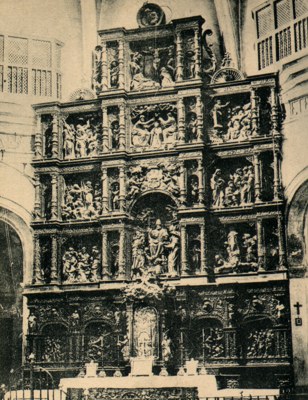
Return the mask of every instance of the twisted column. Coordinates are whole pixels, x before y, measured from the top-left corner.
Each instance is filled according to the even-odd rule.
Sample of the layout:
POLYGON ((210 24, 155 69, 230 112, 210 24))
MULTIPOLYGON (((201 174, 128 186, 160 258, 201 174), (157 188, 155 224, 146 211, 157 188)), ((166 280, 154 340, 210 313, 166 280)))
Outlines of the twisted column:
POLYGON ((179 162, 179 185, 180 195, 179 200, 181 205, 184 205, 186 202, 186 186, 185 172, 184 161, 182 160, 180 161, 179 162))
POLYGON ((286 268, 286 255, 285 240, 285 236, 283 219, 283 215, 279 214, 277 218, 277 223, 278 239, 279 259, 279 270, 285 270, 286 268))
POLYGON ((59 141, 58 122, 58 117, 55 113, 52 118, 52 158, 56 158, 58 157, 59 147, 59 141))
POLYGON ((207 268, 206 247, 205 227, 205 226, 203 223, 200 226, 200 239, 201 261, 201 274, 205 274, 207 272, 207 268))
POLYGON ((34 261, 33 270, 32 283, 34 284, 39 282, 40 280, 41 282, 41 275, 40 270, 41 272, 41 268, 40 261, 41 263, 40 247, 40 243, 39 236, 38 234, 34 234, 34 261))
POLYGON ((110 275, 108 261, 108 241, 107 232, 103 231, 105 232, 102 232, 102 280, 110 280, 110 275))
POLYGON ((279 201, 281 197, 281 193, 280 176, 280 154, 278 149, 274 149, 273 155, 274 159, 274 163, 273 167, 274 171, 274 199, 275 201, 279 201))
POLYGON ((118 85, 119 89, 124 89, 125 85, 125 80, 124 61, 124 41, 122 40, 121 39, 118 43, 118 54, 119 70, 119 74, 118 85))
POLYGON ((272 132, 274 135, 279 133, 279 129, 278 131, 279 126, 278 115, 278 108, 277 95, 274 87, 272 87, 271 90, 271 114, 272 132))
POLYGON ((179 98, 177 103, 178 121, 178 133, 179 143, 183 144, 184 142, 185 144, 185 111, 184 102, 183 98, 179 98))

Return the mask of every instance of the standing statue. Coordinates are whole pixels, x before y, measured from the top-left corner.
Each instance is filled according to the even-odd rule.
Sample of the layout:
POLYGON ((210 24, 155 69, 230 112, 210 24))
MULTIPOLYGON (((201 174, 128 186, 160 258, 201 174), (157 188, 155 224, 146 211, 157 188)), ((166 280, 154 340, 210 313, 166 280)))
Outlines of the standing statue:
POLYGON ((132 268, 132 276, 135 277, 140 277, 144 274, 145 268, 146 257, 145 254, 145 234, 140 231, 136 231, 136 232, 133 238, 132 249, 132 255, 133 259, 132 268))
POLYGON ((118 120, 114 120, 111 124, 110 126, 112 141, 112 149, 113 149, 117 150, 119 147, 120 131, 119 122, 118 120))
POLYGON ((167 261, 165 251, 165 244, 169 237, 167 229, 163 228, 162 224, 160 219, 157 219, 155 228, 153 229, 150 228, 148 232, 149 248, 150 253, 148 257, 149 261, 156 267, 156 273, 161 273, 165 266, 167 261))
POLYGON ((68 159, 75 158, 75 132, 74 127, 73 125, 69 125, 64 121, 63 120, 64 125, 63 136, 63 154, 65 159, 68 159))
POLYGON ((171 225, 169 228, 170 242, 164 245, 164 246, 168 251, 169 249, 168 260, 168 275, 171 276, 176 276, 178 273, 179 257, 179 253, 180 235, 175 226, 171 225))
POLYGON ((163 129, 163 132, 164 144, 174 144, 176 138, 177 128, 177 123, 175 118, 171 111, 167 113, 167 118, 166 120, 160 117, 159 118, 160 123, 163 129))
POLYGON ((217 168, 212 176, 210 184, 212 190, 213 202, 213 206, 216 207, 223 207, 224 203, 224 186, 225 182, 223 178, 222 180, 221 174, 221 170, 217 168))
POLYGON ((214 129, 219 130, 221 130, 223 127, 223 119, 224 121, 223 111, 229 104, 229 102, 222 104, 221 100, 219 99, 217 99, 212 110, 213 125, 214 129))
POLYGON ((163 336, 161 344, 162 352, 162 359, 164 363, 167 363, 169 360, 171 355, 171 351, 170 347, 171 343, 171 339, 167 337, 166 333, 164 333, 163 336))

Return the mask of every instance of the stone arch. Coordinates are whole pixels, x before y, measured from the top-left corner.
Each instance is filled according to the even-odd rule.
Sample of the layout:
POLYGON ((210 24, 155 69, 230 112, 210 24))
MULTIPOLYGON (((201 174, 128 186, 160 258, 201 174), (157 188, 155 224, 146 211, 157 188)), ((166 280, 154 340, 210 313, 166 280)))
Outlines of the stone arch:
POLYGON ((289 200, 287 210, 287 234, 288 256, 288 262, 291 267, 305 267, 307 270, 308 260, 308 167, 296 176, 289 186, 286 192, 288 195, 289 200))

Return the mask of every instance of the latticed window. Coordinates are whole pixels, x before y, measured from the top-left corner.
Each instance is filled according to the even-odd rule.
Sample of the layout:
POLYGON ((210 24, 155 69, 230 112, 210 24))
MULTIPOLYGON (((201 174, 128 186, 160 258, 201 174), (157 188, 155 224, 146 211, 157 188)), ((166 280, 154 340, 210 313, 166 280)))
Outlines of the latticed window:
POLYGON ((257 39, 258 63, 259 69, 265 68, 277 61, 281 60, 308 47, 308 0, 271 0, 268 4, 255 12, 256 17, 257 39))
POLYGON ((15 94, 27 94, 35 96, 61 98, 61 85, 57 84, 61 77, 61 44, 53 41, 30 38, 26 38, 14 36, 0 35, 0 92, 5 92, 15 94))

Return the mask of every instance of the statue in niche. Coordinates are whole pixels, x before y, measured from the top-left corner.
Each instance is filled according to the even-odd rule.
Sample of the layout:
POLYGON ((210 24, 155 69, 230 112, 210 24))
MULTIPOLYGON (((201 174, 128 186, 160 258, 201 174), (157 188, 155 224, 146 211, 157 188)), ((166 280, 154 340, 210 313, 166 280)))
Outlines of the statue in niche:
POLYGON ((99 45, 95 47, 94 55, 95 59, 94 61, 95 67, 93 75, 93 87, 96 91, 98 94, 101 90, 102 86, 102 47, 99 45))
POLYGON ((64 159, 68 159, 75 158, 75 132, 73 124, 69 125, 64 121, 63 138, 63 153, 64 159))
POLYGON ((31 333, 35 331, 36 331, 37 327, 37 318, 31 311, 30 314, 28 318, 28 329, 29 333, 31 333))
POLYGON ((192 247, 191 247, 189 251, 190 261, 191 267, 194 272, 200 271, 201 261, 201 256, 200 241, 193 241, 191 244, 192 247))
POLYGON ((258 267, 257 258, 257 251, 256 247, 257 241, 256 236, 252 236, 247 233, 243 235, 241 244, 239 243, 238 236, 238 232, 234 231, 230 231, 227 238, 227 242, 225 242, 227 256, 225 260, 221 255, 216 255, 215 258, 216 267, 215 268, 215 273, 246 272, 252 272, 257 271, 258 267))
POLYGON ((130 199, 139 194, 140 190, 141 190, 141 186, 144 180, 144 176, 143 172, 142 167, 138 166, 136 167, 131 168, 128 183, 128 198, 130 199))
POLYGON ((174 81, 172 76, 170 72, 168 71, 166 67, 162 67, 160 71, 161 85, 161 87, 169 87, 173 85, 174 85, 174 81))
POLYGON ((62 343, 60 338, 46 337, 48 338, 45 338, 43 355, 42 356, 42 360, 46 362, 60 362, 64 361, 65 357, 65 354, 62 343))
POLYGON ((228 184, 222 177, 222 173, 220 169, 216 169, 211 179, 211 184, 213 203, 213 207, 219 208, 226 207, 243 206, 253 204, 254 182, 254 166, 245 166, 242 168, 237 168, 233 174, 230 174, 228 184))
POLYGON ((194 38, 190 37, 186 39, 186 42, 184 42, 184 64, 185 76, 188 80, 189 79, 195 78, 195 53, 194 38))
POLYGON ((123 340, 118 340, 118 345, 120 348, 123 358, 124 361, 128 361, 130 358, 130 349, 129 340, 127 335, 124 335, 123 340))
POLYGON ((165 244, 165 248, 169 251, 167 260, 168 264, 168 275, 172 277, 173 276, 178 276, 179 256, 180 234, 174 225, 169 226, 170 242, 165 244))
POLYGON ((157 219, 154 229, 149 228, 148 234, 149 248, 149 254, 147 257, 150 262, 157 267, 156 272, 159 273, 166 268, 167 260, 165 252, 165 244, 169 237, 167 229, 163 228, 160 219, 157 219))
POLYGON ((75 153, 77 158, 85 157, 87 155, 86 152, 86 143, 87 137, 86 128, 89 126, 88 122, 86 126, 81 126, 83 125, 79 124, 76 126, 76 142, 75 153))
POLYGON ((52 157, 52 129, 53 131, 52 124, 52 120, 50 116, 49 116, 47 120, 47 116, 43 123, 44 135, 44 144, 45 156, 48 158, 52 157))
POLYGON ((134 52, 136 53, 131 54, 130 69, 131 76, 132 78, 130 86, 131 91, 132 90, 138 90, 158 88, 160 87, 159 83, 155 81, 150 78, 147 78, 142 71, 142 64, 143 56, 138 52, 134 52))
POLYGON ((188 141, 190 142, 195 141, 198 139, 197 125, 198 123, 196 114, 192 112, 188 115, 187 130, 188 141))
POLYGON ((63 278, 66 283, 85 282, 90 282, 98 280, 98 273, 100 266, 101 261, 100 257, 100 253, 97 246, 93 246, 92 249, 91 254, 89 254, 85 246, 82 246, 80 250, 76 251, 73 247, 69 247, 69 249, 65 251, 62 258, 63 270, 63 278))
POLYGON ((229 102, 222 104, 222 101, 219 99, 217 99, 213 107, 212 111, 213 125, 214 129, 220 132, 223 129, 224 125, 224 121, 225 117, 224 114, 224 110, 229 104, 229 102))
POLYGON ((137 230, 133 238, 132 247, 132 255, 133 259, 132 268, 132 274, 133 278, 140 277, 144 274, 145 268, 146 259, 145 254, 145 234, 140 231, 137 230))
POLYGON ((113 211, 121 209, 120 208, 119 185, 119 183, 117 182, 113 182, 111 185, 111 206, 113 211))
POLYGON ((164 333, 163 336, 161 344, 162 354, 162 359, 164 363, 167 363, 169 361, 171 354, 171 347, 170 349, 171 343, 171 339, 169 338, 168 337, 166 333, 164 333))
POLYGON ((194 204, 198 203, 199 197, 199 180, 197 176, 193 175, 192 174, 189 178, 188 183, 188 195, 189 203, 194 204))
POLYGON ((207 38, 207 36, 211 36, 213 34, 212 30, 208 29, 203 32, 202 37, 202 61, 203 69, 204 73, 209 75, 211 78, 215 72, 217 68, 217 59, 215 54, 213 50, 213 45, 212 43, 208 43, 207 38), (207 53, 207 58, 205 53, 207 53))
POLYGON ((119 149, 119 144, 120 132, 119 121, 117 120, 115 120, 111 122, 110 126, 112 141, 112 149, 116 149, 115 150, 119 149))
POLYGON ((118 87, 119 73, 119 65, 118 61, 114 60, 110 63, 109 72, 110 70, 110 85, 112 88, 116 88, 118 87))
POLYGON ((74 310, 70 317, 71 325, 71 326, 75 328, 79 326, 80 322, 80 316, 77 310, 74 310))

